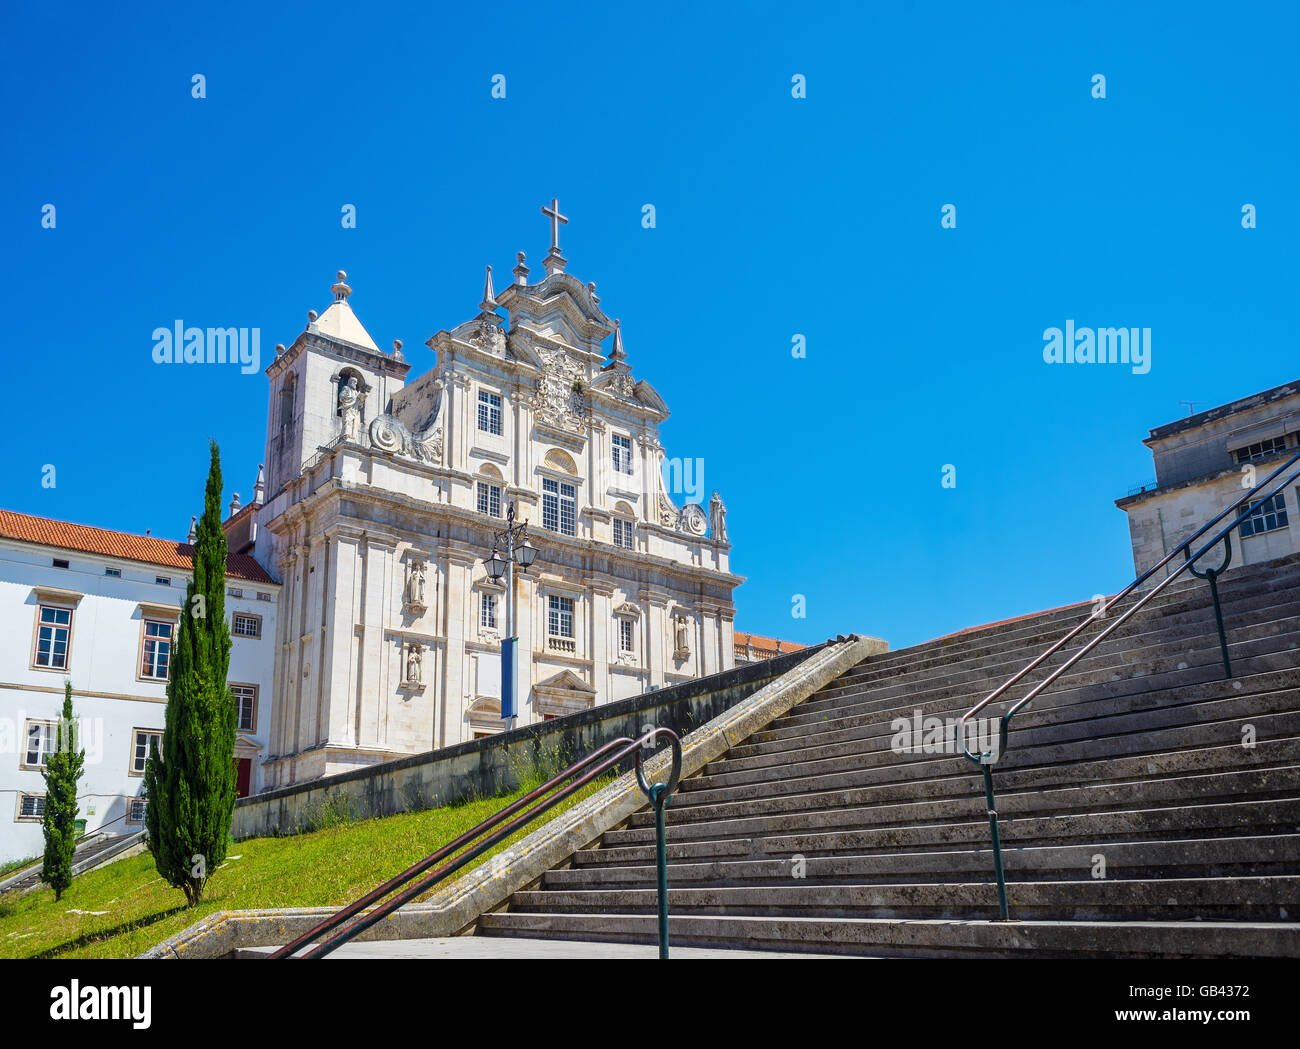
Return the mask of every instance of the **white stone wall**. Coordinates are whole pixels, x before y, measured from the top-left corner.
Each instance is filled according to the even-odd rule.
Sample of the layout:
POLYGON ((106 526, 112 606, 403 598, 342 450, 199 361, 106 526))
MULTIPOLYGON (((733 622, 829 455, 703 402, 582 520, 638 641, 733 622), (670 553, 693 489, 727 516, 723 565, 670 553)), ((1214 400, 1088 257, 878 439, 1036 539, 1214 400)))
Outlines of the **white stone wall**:
MULTIPOLYGON (((129 798, 137 796, 143 779, 130 771, 135 729, 163 729, 166 683, 138 677, 144 605, 181 608, 189 576, 183 570, 4 540, 0 542, 0 630, 9 641, 0 653, 0 861, 39 855, 44 847, 39 821, 17 820, 19 792, 42 794, 46 791, 40 770, 23 768, 27 719, 56 720, 61 713, 65 678, 73 682, 75 714, 82 719, 86 766, 79 788, 80 813, 89 830, 134 831, 124 818, 129 798), (82 594, 79 600, 50 598, 51 603, 74 605, 67 670, 32 668, 39 587, 82 594), (55 557, 69 560, 69 569, 52 568, 55 557), (106 576, 105 568, 120 569, 122 578, 106 576), (155 583, 158 576, 170 577, 170 587, 155 583)), ((264 749, 270 734, 277 601, 257 600, 258 591, 276 596, 278 585, 231 580, 229 585, 243 589, 244 598, 226 597, 226 612, 241 611, 262 616, 262 640, 233 639, 229 681, 259 686, 256 732, 241 734, 264 749)), ((254 761, 253 790, 259 789, 259 761, 254 761)))

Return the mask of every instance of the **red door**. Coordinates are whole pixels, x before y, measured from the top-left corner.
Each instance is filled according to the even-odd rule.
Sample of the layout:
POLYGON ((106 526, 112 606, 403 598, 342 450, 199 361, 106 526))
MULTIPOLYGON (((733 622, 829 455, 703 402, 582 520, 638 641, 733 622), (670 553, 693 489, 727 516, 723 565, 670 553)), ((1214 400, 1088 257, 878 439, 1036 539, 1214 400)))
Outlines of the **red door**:
POLYGON ((246 758, 240 759, 236 758, 236 774, 237 798, 247 797, 251 791, 251 773, 252 759, 246 758))

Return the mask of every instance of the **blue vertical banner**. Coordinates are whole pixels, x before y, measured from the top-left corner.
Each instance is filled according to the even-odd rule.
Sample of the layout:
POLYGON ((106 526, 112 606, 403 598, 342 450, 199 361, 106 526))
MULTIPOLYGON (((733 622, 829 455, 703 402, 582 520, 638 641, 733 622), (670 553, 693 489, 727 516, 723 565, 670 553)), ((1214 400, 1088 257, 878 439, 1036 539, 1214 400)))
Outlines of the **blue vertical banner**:
POLYGON ((512 637, 503 639, 501 649, 501 668, 502 676, 501 699, 501 718, 506 719, 516 717, 515 694, 515 650, 518 639, 512 637))

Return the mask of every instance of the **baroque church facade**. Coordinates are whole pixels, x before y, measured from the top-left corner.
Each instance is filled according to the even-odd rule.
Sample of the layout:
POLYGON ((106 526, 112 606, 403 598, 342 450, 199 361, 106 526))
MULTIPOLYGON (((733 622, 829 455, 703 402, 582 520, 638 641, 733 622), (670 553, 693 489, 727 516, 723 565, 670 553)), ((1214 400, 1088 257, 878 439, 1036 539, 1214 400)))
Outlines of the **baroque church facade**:
POLYGON ((399 342, 382 351, 354 313, 344 272, 333 286, 334 302, 286 348, 279 346, 270 365, 265 484, 243 510, 249 550, 281 584, 274 651, 272 724, 259 778, 265 790, 461 742, 501 730, 501 653, 508 595, 483 567, 513 506, 538 554, 530 569, 516 573, 517 724, 531 723, 733 667, 733 591, 743 580, 730 571, 725 507, 716 491, 707 505, 675 502, 664 481, 665 452, 658 435, 669 408, 649 383, 633 374, 618 323, 604 314, 594 288, 569 275, 558 243, 559 209, 551 202, 552 237, 542 279, 531 282, 522 252, 510 283, 497 293, 489 266, 478 314, 426 342, 437 358, 431 370, 413 379, 399 342))

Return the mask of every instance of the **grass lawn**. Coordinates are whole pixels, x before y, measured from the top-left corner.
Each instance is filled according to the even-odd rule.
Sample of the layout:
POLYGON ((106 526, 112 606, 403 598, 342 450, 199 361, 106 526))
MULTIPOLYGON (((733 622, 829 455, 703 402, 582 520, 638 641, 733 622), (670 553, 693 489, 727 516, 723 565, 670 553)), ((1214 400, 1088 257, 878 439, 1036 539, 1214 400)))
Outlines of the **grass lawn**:
MULTIPOLYGON (((352 823, 287 837, 249 839, 230 845, 227 860, 209 880, 202 903, 187 909, 182 892, 162 882, 148 853, 123 859, 77 877, 57 904, 52 890, 44 887, 21 896, 13 893, 0 897, 0 957, 114 958, 133 957, 207 915, 220 910, 341 905, 350 902, 469 829, 542 782, 532 777, 514 793, 441 808, 352 823)), ((540 826, 545 820, 611 782, 608 777, 590 785, 470 865, 466 871, 540 826)))

